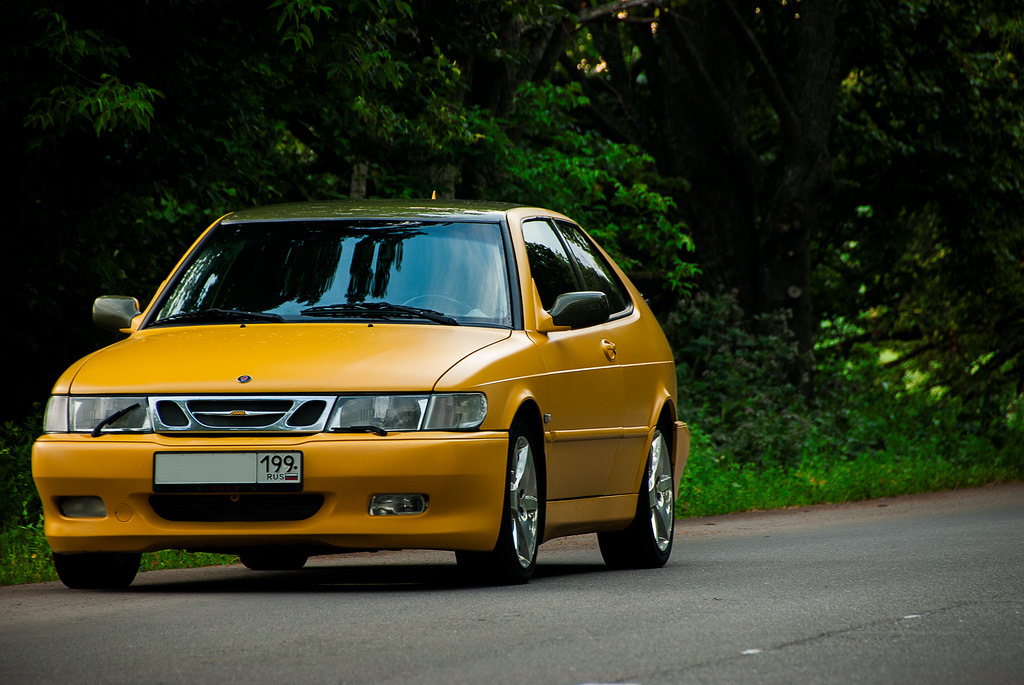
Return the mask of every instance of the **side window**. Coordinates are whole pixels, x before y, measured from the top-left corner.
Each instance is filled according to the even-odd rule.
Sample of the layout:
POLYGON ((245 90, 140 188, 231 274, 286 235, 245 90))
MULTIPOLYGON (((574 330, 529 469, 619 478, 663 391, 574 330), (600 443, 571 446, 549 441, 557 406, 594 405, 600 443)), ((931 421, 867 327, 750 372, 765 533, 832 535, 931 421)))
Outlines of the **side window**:
POLYGON ((595 246, 575 225, 564 222, 558 222, 558 227, 565 239, 580 269, 584 290, 600 291, 607 295, 610 311, 614 314, 624 311, 630 302, 625 289, 595 246))
POLYGON ((538 289, 542 305, 546 309, 550 309, 559 295, 568 292, 574 292, 580 289, 571 260, 558 236, 549 222, 537 219, 525 221, 522 226, 531 272, 538 289))

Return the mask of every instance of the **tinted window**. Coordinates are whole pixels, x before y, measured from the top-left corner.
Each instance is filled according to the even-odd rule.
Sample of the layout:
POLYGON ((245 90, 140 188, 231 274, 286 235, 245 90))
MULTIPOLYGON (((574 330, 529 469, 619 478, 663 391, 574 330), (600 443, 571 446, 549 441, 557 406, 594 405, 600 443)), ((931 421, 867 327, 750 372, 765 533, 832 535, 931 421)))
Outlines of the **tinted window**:
POLYGON ((580 289, 572 263, 563 245, 549 222, 542 220, 530 220, 523 223, 523 233, 532 275, 538 289, 542 305, 546 309, 550 309, 559 295, 569 292, 574 292, 580 289))
POLYGON ((598 291, 606 294, 611 312, 616 313, 626 309, 629 302, 628 296, 616 276, 592 242, 574 225, 558 221, 558 226, 579 268, 583 283, 583 290, 598 291))

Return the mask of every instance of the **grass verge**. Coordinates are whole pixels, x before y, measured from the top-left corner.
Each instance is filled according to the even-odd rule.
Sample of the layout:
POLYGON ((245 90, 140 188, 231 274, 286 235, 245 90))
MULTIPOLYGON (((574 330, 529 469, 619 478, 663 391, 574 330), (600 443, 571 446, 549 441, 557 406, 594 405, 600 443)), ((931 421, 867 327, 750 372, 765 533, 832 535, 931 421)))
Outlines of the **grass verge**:
POLYGON ((675 514, 680 518, 727 514, 740 511, 856 501, 907 494, 948 490, 1024 480, 1024 468, 1019 460, 978 462, 942 456, 934 452, 918 451, 908 456, 894 454, 885 450, 866 452, 855 457, 827 460, 815 456, 805 457, 794 466, 739 464, 716 452, 706 436, 698 430, 694 430, 690 458, 682 475, 675 514))
MULTIPOLYGON (((0 532, 0 586, 57 580, 49 547, 43 534, 41 525, 12 527, 0 532)), ((140 571, 149 571, 163 569, 190 568, 238 563, 238 556, 221 554, 201 553, 189 553, 176 550, 166 550, 143 554, 140 571)))

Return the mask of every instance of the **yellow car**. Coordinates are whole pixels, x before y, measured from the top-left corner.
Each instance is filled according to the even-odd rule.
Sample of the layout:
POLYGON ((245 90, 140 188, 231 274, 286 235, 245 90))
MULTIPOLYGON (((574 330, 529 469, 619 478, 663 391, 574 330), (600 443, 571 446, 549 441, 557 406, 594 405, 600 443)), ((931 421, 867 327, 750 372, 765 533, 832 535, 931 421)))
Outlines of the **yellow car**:
POLYGON ((660 567, 671 555, 674 498, 689 449, 689 429, 676 419, 676 377, 671 351, 645 300, 611 259, 570 218, 544 209, 492 203, 373 201, 281 205, 235 212, 217 220, 191 247, 142 313, 134 297, 98 297, 92 313, 96 324, 128 336, 78 361, 59 378, 46 408, 45 431, 32 448, 33 476, 44 505, 45 532, 61 581, 72 588, 125 587, 135 579, 141 552, 174 549, 234 553, 252 569, 299 569, 312 554, 403 548, 455 550, 458 566, 489 582, 524 583, 534 571, 539 543, 561 536, 597 532, 604 561, 615 567, 660 567))

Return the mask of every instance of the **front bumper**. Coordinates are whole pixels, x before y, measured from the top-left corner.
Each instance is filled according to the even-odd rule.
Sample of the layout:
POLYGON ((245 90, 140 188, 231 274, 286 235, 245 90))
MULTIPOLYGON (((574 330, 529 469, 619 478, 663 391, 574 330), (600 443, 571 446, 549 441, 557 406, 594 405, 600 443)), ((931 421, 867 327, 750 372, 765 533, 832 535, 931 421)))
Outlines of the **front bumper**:
MULTIPOLYGON (((228 549, 267 545, 296 545, 350 549, 450 549, 484 551, 494 548, 500 524, 507 464, 507 432, 469 433, 393 433, 387 436, 318 434, 314 436, 186 438, 157 435, 45 435, 33 445, 32 474, 43 503, 45 536, 54 552, 140 552, 167 549, 228 549), (302 493, 323 495, 323 506, 308 519, 288 521, 170 521, 158 516, 151 505, 155 451, 208 451, 297 450, 303 452, 304 476, 302 493), (405 516, 371 516, 368 511, 371 496, 388 493, 424 493, 430 500, 425 513, 405 516), (75 518, 62 515, 59 506, 60 497, 97 496, 103 499, 107 516, 100 518, 75 518)), ((247 495, 249 503, 260 494, 247 495)))

